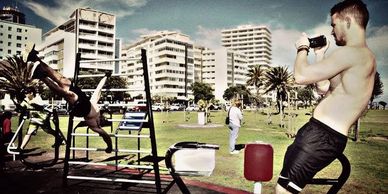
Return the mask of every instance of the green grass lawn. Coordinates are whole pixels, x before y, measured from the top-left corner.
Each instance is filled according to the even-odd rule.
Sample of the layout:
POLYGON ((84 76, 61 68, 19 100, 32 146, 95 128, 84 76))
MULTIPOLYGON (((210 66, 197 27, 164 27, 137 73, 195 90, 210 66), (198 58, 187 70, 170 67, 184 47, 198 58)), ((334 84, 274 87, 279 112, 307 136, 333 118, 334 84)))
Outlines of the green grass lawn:
MULTIPOLYGON (((199 180, 220 185, 237 188, 248 191, 253 191, 253 182, 245 180, 243 173, 243 164, 244 156, 243 152, 237 155, 230 155, 228 151, 228 130, 226 126, 204 129, 205 128, 192 129, 184 128, 177 126, 180 124, 197 123, 197 114, 193 112, 185 116, 184 112, 174 112, 166 113, 154 112, 158 153, 159 156, 163 156, 170 145, 182 141, 195 141, 207 143, 217 144, 221 147, 216 153, 216 167, 213 173, 210 177, 186 177, 186 178, 199 180)), ((355 142, 349 139, 347 146, 345 150, 345 154, 350 161, 352 168, 351 175, 346 183, 340 193, 388 193, 388 171, 387 167, 388 159, 388 111, 376 110, 371 110, 362 118, 360 136, 359 141, 355 142)), ((279 115, 272 115, 272 124, 267 125, 267 115, 254 111, 244 111, 244 123, 239 133, 238 144, 245 144, 250 142, 261 141, 272 144, 274 151, 274 160, 273 179, 269 182, 263 183, 263 193, 273 193, 277 178, 282 166, 283 159, 287 146, 294 140, 286 136, 285 132, 296 132, 279 127, 280 122, 279 115)), ((37 136, 34 136, 28 147, 41 147, 48 150, 53 143, 44 132, 39 131, 37 136)), ((336 161, 318 174, 317 177, 337 177, 341 171, 340 163, 336 161)), ((293 123, 294 128, 298 129, 308 120, 310 116, 305 114, 309 110, 297 110, 298 115, 293 123)), ((226 113, 225 111, 211 112, 211 122, 215 124, 223 124, 226 113)), ((329 187, 327 186, 314 186, 308 185, 303 193, 326 193, 329 187)), ((91 147, 106 147, 101 138, 97 137, 91 140, 91 147)), ((119 143, 120 147, 128 145, 134 148, 137 143, 133 138, 129 140, 121 140, 119 143)), ((67 130, 67 117, 60 117, 61 129, 65 134, 67 130)), ((100 152, 91 154, 97 160, 101 160, 110 156, 103 153, 100 152)), ((142 140, 142 148, 150 148, 148 141, 142 140)), ((77 140, 77 145, 81 147, 86 143, 81 138, 77 140)), ((143 129, 142 134, 148 134, 148 129, 143 129)), ((16 129, 16 119, 14 119, 13 128, 16 129)), ((64 152, 64 146, 62 146, 62 157, 64 152)), ((122 115, 115 115, 117 119, 122 115)), ((164 162, 160 162, 161 166, 164 166, 164 162)), ((285 124, 291 123, 286 120, 285 124)), ((109 131, 109 128, 104 128, 109 131)))

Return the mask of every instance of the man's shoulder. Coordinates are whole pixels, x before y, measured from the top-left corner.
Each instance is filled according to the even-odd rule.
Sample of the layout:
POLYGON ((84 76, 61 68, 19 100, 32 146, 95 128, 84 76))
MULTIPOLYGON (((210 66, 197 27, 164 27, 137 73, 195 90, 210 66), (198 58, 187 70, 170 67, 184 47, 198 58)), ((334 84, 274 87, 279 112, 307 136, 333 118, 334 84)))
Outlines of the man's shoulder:
POLYGON ((336 58, 338 60, 351 65, 353 66, 359 64, 363 64, 368 63, 375 60, 375 57, 372 51, 367 47, 360 47, 346 46, 342 46, 333 52, 333 54, 336 58))

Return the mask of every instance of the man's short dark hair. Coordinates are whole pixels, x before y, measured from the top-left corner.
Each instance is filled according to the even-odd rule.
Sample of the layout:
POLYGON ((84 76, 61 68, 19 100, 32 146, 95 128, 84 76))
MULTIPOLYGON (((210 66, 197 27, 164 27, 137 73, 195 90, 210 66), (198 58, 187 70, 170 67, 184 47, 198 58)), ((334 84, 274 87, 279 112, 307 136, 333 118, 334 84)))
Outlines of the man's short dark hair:
POLYGON ((343 18, 347 15, 349 15, 353 16, 355 20, 359 25, 365 29, 369 20, 369 12, 368 12, 366 4, 365 4, 360 0, 345 0, 335 5, 331 10, 331 16, 332 16, 337 13, 339 17, 343 18))
POLYGON ((32 93, 33 93, 34 96, 36 93, 36 91, 34 87, 30 86, 31 87, 28 87, 24 90, 25 94, 32 93))

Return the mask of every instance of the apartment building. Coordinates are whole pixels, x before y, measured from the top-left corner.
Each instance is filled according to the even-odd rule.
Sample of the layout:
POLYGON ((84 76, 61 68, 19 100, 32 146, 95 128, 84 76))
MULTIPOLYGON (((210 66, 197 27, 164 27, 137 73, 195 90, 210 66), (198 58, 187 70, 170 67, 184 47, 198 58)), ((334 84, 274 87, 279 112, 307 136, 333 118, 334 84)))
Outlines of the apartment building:
POLYGON ((75 34, 72 32, 70 32, 56 28, 55 28, 48 32, 44 34, 44 41, 39 45, 38 50, 40 51, 39 55, 44 58, 44 61, 51 67, 66 77, 71 78, 74 76, 75 62, 76 53, 75 50, 75 34))
POLYGON ((247 55, 248 59, 248 66, 257 65, 271 65, 272 56, 271 49, 272 42, 271 39, 271 33, 267 26, 263 26, 243 25, 236 28, 222 30, 222 46, 231 49, 242 52, 247 55))
POLYGON ((246 84, 248 67, 247 66, 248 62, 248 58, 246 54, 236 51, 224 48, 222 49, 213 50, 209 49, 205 49, 203 52, 202 80, 203 83, 208 83, 214 90, 215 99, 219 100, 222 102, 224 101, 223 96, 224 92, 228 87, 246 84))
POLYGON ((194 82, 202 82, 202 76, 203 70, 202 72, 203 62, 203 53, 206 48, 202 46, 196 45, 194 45, 193 56, 194 54, 194 82))
POLYGON ((42 30, 31 25, 24 24, 24 14, 18 11, 17 9, 9 7, 5 7, 0 12, 0 60, 4 59, 8 56, 17 55, 21 55, 25 51, 25 47, 31 43, 35 43, 40 44, 41 42, 42 30))
MULTIPOLYGON (((115 37, 116 27, 116 20, 115 15, 100 11, 87 8, 77 8, 70 16, 66 22, 52 29, 48 32, 44 34, 44 39, 43 44, 38 46, 40 53, 44 56, 46 61, 50 61, 50 65, 61 72, 63 72, 66 77, 72 77, 74 73, 75 55, 77 52, 81 53, 81 60, 111 59, 115 59, 115 54, 118 49, 116 46, 117 41, 115 37), (52 58, 45 58, 49 56, 52 58), (66 61, 61 59, 66 59, 66 61)), ((100 62, 98 63, 80 63, 80 69, 83 70, 87 69, 102 70, 115 70, 115 62, 100 62)))
MULTIPOLYGON (((267 26, 261 25, 262 26, 246 25, 242 25, 235 28, 223 30, 222 33, 222 46, 237 51, 239 51, 247 55, 248 59, 248 68, 253 66, 260 65, 268 66, 268 67, 272 66, 271 59, 272 61, 272 48, 271 33, 267 26)), ((264 90, 260 89, 263 98, 275 100, 275 95, 272 91, 266 94, 263 94, 264 90)), ((248 87, 253 95, 256 93, 256 88, 252 87, 248 87)))
POLYGON ((15 23, 24 24, 25 24, 25 14, 19 11, 17 7, 14 8, 10 6, 4 6, 0 11, 0 20, 3 20, 15 23))
MULTIPOLYGON (((194 63, 193 44, 188 35, 173 31, 161 31, 156 33, 142 36, 140 40, 123 49, 122 57, 133 58, 140 58, 140 50, 143 48, 147 50, 150 84, 150 89, 153 96, 156 95, 164 97, 170 97, 175 98, 178 100, 185 100, 192 97, 192 92, 189 88, 194 81, 194 63)), ((125 73, 134 74, 129 76, 128 82, 131 96, 136 96, 143 93, 144 87, 142 75, 143 73, 141 61, 138 61, 132 62, 125 62, 121 64, 121 73, 125 73)))

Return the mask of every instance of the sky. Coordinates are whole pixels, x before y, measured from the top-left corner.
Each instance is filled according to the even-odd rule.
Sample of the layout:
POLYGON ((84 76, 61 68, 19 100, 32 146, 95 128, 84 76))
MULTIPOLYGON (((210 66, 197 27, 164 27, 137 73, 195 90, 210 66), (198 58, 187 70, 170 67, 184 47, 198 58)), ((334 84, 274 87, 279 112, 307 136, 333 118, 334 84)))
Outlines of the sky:
MULTIPOLYGON (((267 25, 272 34, 272 41, 273 57, 272 64, 280 66, 288 66, 291 71, 296 54, 294 43, 304 31, 311 37, 321 34, 325 35, 331 43, 328 54, 336 49, 333 38, 330 34, 331 30, 329 13, 332 6, 339 2, 338 0, 208 0, 0 0, 0 6, 10 5, 15 6, 26 15, 26 23, 43 29, 43 33, 64 22, 77 7, 88 7, 116 15, 116 38, 121 38, 124 44, 128 44, 139 39, 140 35, 162 30, 177 31, 189 35, 196 44, 215 49, 221 47, 221 30, 225 29, 234 28, 240 25, 267 25)), ((370 18, 367 30, 367 41, 368 45, 376 55, 377 68, 384 86, 385 94, 374 101, 383 101, 388 102, 388 10, 388 0, 364 0, 368 7, 370 18)))

